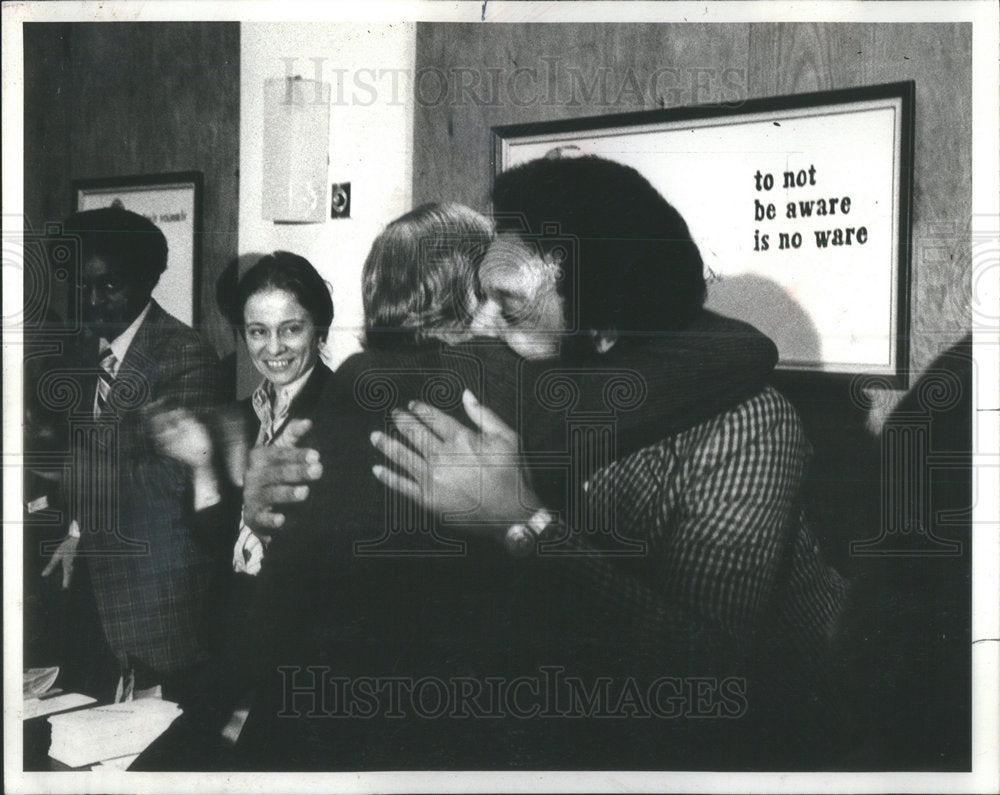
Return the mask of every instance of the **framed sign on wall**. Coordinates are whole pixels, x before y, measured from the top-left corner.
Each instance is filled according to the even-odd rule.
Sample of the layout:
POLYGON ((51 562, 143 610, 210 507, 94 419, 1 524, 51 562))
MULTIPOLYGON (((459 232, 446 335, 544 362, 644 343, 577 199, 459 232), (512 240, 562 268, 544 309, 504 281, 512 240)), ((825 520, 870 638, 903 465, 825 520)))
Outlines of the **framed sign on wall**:
POLYGON ((199 301, 200 283, 203 176, 199 171, 152 175, 80 180, 73 182, 76 210, 89 210, 116 205, 144 216, 157 225, 166 237, 168 248, 167 268, 153 292, 153 297, 166 311, 189 325, 196 325, 200 320, 199 301))
POLYGON ((683 215, 705 261, 709 309, 752 323, 777 342, 781 368, 834 373, 878 373, 905 389, 908 365, 909 300, 914 82, 751 100, 736 106, 703 106, 494 127, 493 174, 535 158, 596 155, 634 167, 683 215))

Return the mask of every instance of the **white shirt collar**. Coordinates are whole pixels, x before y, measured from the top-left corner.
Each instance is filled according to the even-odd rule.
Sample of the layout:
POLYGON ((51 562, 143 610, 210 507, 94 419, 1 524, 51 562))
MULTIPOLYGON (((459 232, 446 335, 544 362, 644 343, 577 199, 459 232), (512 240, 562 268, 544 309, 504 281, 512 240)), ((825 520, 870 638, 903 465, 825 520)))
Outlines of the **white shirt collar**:
POLYGON ((110 346, 116 361, 112 375, 116 374, 139 328, 150 311, 152 304, 151 299, 132 323, 117 337, 109 343, 102 337, 100 341, 99 352, 110 346))

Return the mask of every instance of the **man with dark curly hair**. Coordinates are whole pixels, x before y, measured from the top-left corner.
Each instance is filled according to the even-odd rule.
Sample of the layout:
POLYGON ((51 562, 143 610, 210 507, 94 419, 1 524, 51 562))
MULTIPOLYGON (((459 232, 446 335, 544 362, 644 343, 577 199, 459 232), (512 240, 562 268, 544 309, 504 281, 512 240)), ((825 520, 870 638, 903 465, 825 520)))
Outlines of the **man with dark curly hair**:
MULTIPOLYGON (((626 655, 625 673, 657 657, 671 670, 683 664, 691 674, 712 674, 735 651, 759 722, 772 730, 791 727, 800 753, 828 753, 829 734, 844 726, 837 695, 838 625, 848 593, 847 582, 823 561, 802 509, 800 487, 811 451, 796 411, 780 393, 767 385, 724 405, 713 405, 686 427, 665 428, 662 438, 623 431, 602 440, 598 418, 589 435, 571 429, 580 410, 565 399, 566 412, 543 433, 517 433, 493 411, 465 400, 476 431, 421 403, 397 415, 396 424, 417 456, 384 434, 375 443, 400 469, 379 468, 379 477, 391 487, 445 516, 462 513, 462 522, 485 527, 512 548, 527 547, 532 568, 520 587, 532 609, 519 630, 520 643, 536 635, 538 662, 554 659, 554 646, 577 643, 584 658, 592 642, 593 676, 609 669, 599 649, 626 655), (538 464, 520 484, 495 463, 522 453, 529 467, 570 449, 573 474, 554 477, 538 464), (612 625, 612 616, 631 630, 590 640, 588 628, 612 625), (622 559, 629 546, 639 554, 622 559)), ((627 373, 653 351, 693 336, 733 345, 733 331, 711 326, 714 317, 702 308, 706 292, 702 259, 681 215, 634 169, 598 157, 535 160, 497 176, 493 199, 499 235, 478 270, 483 298, 472 328, 500 338, 527 359, 551 361, 553 376, 570 364, 585 371, 627 373)), ((674 385, 655 381, 656 368, 644 371, 644 386, 653 395, 674 385)), ((648 400, 634 411, 642 416, 656 402, 648 400)), ((545 397, 541 378, 533 393, 545 397)))

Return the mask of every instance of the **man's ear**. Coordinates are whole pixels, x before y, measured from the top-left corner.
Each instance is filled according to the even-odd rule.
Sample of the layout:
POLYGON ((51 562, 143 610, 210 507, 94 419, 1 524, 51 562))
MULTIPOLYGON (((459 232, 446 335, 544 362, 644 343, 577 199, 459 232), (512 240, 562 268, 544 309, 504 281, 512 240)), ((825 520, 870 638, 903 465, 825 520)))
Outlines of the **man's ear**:
POLYGON ((603 331, 591 331, 591 338, 595 349, 599 354, 607 353, 615 344, 618 338, 616 329, 610 329, 603 331))

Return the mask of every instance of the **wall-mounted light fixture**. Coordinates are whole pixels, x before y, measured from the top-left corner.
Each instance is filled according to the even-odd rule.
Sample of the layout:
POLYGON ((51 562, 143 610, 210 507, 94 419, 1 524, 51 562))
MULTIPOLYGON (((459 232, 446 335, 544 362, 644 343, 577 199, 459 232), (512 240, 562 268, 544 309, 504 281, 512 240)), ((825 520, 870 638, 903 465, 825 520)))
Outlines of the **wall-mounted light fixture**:
POLYGON ((330 100, 330 84, 296 77, 265 79, 264 94, 262 218, 279 223, 321 223, 326 216, 330 100))

